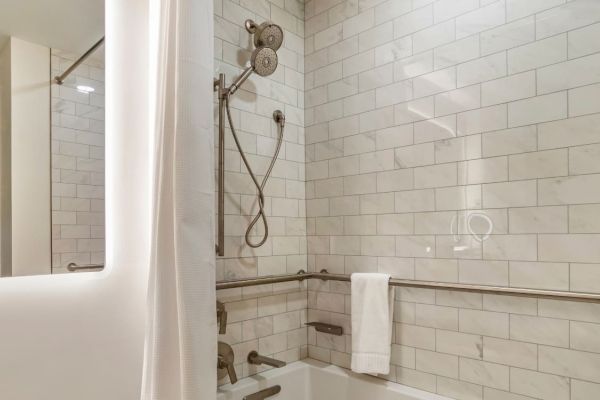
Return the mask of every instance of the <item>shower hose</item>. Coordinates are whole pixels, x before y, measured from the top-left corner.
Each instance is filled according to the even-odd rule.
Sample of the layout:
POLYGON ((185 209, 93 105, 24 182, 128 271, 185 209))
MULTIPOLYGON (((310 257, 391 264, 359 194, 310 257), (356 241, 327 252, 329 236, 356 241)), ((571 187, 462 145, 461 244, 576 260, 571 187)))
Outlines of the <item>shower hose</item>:
POLYGON ((229 102, 230 94, 225 95, 225 103, 228 120, 235 143, 245 166, 257 190, 257 195, 259 210, 247 228, 245 235, 245 240, 248 245, 253 248, 257 248, 263 245, 268 238, 269 232, 268 224, 264 209, 264 188, 267 182, 278 156, 282 143, 284 126, 282 121, 277 121, 278 127, 278 139, 275 152, 268 168, 260 184, 251 168, 238 138, 232 119, 229 102), (264 233, 262 239, 258 242, 252 242, 250 238, 252 229, 261 218, 264 226, 264 233))

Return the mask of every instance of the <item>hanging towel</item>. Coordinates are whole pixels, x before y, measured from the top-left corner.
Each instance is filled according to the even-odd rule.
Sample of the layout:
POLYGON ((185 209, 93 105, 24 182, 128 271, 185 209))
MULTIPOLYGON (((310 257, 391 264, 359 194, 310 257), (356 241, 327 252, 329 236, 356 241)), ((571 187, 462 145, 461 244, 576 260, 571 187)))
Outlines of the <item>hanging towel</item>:
POLYGON ((377 273, 352 273, 351 278, 351 313, 352 335, 352 351, 351 370, 358 373, 381 374, 388 374, 390 366, 394 294, 394 288, 389 285, 390 275, 377 273))

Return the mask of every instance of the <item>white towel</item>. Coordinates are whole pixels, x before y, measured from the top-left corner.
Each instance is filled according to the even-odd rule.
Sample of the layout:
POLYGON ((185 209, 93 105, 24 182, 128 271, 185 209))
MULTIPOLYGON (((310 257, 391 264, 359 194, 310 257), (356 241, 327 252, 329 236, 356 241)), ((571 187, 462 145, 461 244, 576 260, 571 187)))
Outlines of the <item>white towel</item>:
POLYGON ((394 288, 389 285, 390 275, 375 273, 352 273, 351 278, 351 301, 352 349, 351 370, 358 373, 381 374, 388 374, 390 366, 394 294, 394 288))

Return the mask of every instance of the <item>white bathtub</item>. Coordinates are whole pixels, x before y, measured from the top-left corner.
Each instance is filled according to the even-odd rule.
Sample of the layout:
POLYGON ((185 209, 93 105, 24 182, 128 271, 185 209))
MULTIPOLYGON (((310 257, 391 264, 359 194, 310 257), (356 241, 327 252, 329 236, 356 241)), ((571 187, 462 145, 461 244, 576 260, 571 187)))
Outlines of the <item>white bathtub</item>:
POLYGON ((312 360, 305 360, 292 363, 280 369, 274 369, 240 380, 234 385, 224 385, 218 389, 218 400, 241 400, 247 395, 274 385, 281 385, 281 393, 268 398, 268 400, 386 400, 449 400, 448 398, 369 376, 357 374, 342 368, 312 360))

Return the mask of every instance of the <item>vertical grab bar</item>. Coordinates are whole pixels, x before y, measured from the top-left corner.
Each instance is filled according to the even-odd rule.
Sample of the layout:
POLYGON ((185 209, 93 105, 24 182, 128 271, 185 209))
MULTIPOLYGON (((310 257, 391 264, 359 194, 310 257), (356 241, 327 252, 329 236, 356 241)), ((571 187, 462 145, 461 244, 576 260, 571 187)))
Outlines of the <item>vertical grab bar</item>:
POLYGON ((223 90, 225 90, 225 74, 219 74, 219 79, 214 81, 214 90, 218 92, 219 110, 219 123, 218 144, 219 148, 218 155, 218 203, 217 207, 218 211, 217 224, 217 237, 216 252, 218 256, 224 256, 224 169, 225 147, 224 102, 223 90))

